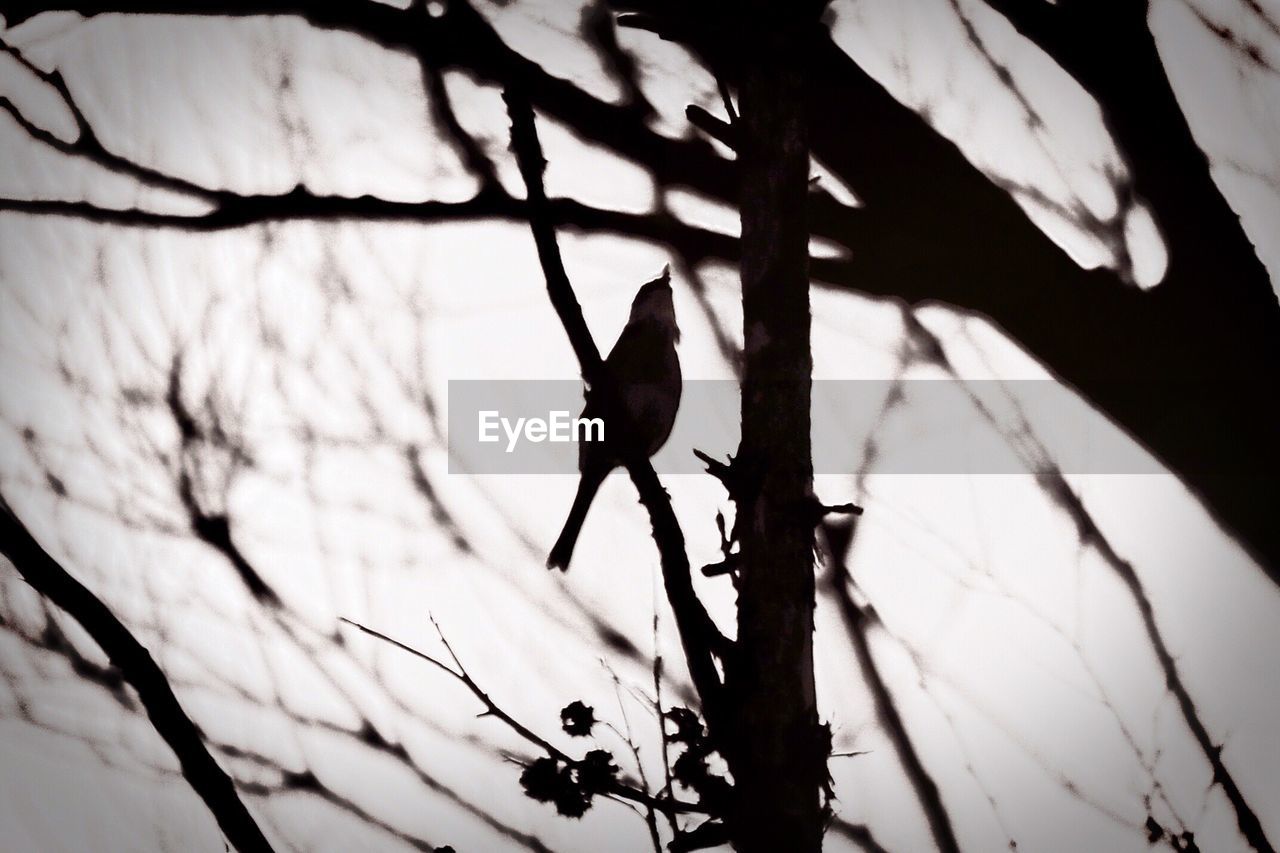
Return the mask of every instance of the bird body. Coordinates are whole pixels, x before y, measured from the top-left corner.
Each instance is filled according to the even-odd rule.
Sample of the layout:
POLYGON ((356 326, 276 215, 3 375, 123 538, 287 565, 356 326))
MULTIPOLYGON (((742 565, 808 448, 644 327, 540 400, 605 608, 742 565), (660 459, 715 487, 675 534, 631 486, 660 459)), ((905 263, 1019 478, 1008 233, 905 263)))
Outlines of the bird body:
MULTIPOLYGON (((628 321, 604 362, 605 373, 616 392, 627 419, 627 429, 623 430, 623 438, 634 442, 647 458, 653 456, 666 441, 673 427, 682 391, 682 379, 675 345, 680 336, 676 322, 669 276, 665 271, 661 277, 642 286, 633 301, 628 321)), ((547 560, 548 567, 567 569, 579 534, 595 495, 611 470, 624 464, 625 452, 619 445, 618 429, 610 429, 606 419, 604 441, 582 441, 579 451, 580 480, 576 496, 563 529, 547 560)), ((588 387, 582 418, 603 417, 605 405, 588 387)))

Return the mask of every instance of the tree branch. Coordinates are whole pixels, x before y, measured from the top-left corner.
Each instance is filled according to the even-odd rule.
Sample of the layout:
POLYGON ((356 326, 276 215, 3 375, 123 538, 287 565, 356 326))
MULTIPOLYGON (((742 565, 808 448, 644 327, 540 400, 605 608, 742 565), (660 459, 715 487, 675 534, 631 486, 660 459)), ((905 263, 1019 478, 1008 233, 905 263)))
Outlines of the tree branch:
MULTIPOLYGON (((380 632, 341 616, 341 621, 370 636, 388 643, 425 661, 464 685, 486 708, 480 716, 493 716, 524 740, 558 761, 575 767, 582 762, 570 756, 517 720, 494 701, 467 672, 435 619, 430 620, 455 667, 380 632)), ((614 779, 603 793, 669 815, 685 813, 706 813, 705 808, 673 798, 659 798, 614 779)))
POLYGON ((155 729, 175 753, 184 776, 209 809, 229 842, 243 853, 268 853, 273 849, 235 790, 235 784, 207 751, 200 728, 186 715, 165 677, 148 652, 100 599, 74 578, 41 547, 0 495, 0 549, 23 577, 37 591, 73 617, 84 628, 136 692, 155 729))
POLYGON ((844 837, 858 846, 867 853, 888 853, 887 849, 878 842, 867 826, 860 824, 856 824, 840 819, 836 819, 831 822, 829 830, 844 837))
MULTIPOLYGON (((1212 225, 1171 242, 1171 268, 1164 284, 1145 292, 1123 283, 1112 270, 1084 270, 1028 219, 1017 203, 920 117, 902 106, 835 45, 815 48, 820 69, 809 94, 816 155, 856 191, 867 207, 857 218, 857 233, 842 240, 853 256, 838 283, 866 292, 918 302, 942 301, 985 316, 1140 441, 1197 492, 1210 512, 1249 549, 1274 581, 1280 582, 1280 525, 1275 524, 1268 504, 1280 469, 1280 447, 1274 442, 1274 425, 1280 417, 1280 400, 1266 390, 1280 385, 1280 310, 1269 282, 1231 215, 1234 231, 1212 225), (875 134, 849 133, 848 114, 877 129, 875 134)), ((1207 168, 1195 176, 1175 164, 1167 140, 1140 157, 1169 169, 1160 185, 1190 192, 1207 168)), ((1206 223, 1227 221, 1211 215, 1212 197, 1205 188, 1204 203, 1155 204, 1181 212, 1187 230, 1204 214, 1206 223)))
POLYGON ((941 853, 959 853, 959 847, 950 818, 936 783, 923 763, 872 654, 868 633, 875 616, 855 601, 848 588, 849 574, 842 555, 835 555, 830 562, 829 584, 847 627, 851 642, 866 684, 872 695, 878 717, 897 753, 901 765, 926 816, 934 841, 941 853))
POLYGON ((1175 657, 1168 647, 1157 622, 1154 608, 1144 586, 1133 565, 1118 554, 1099 528, 1081 499, 1058 470, 1054 469, 1040 476, 1040 483, 1051 500, 1060 507, 1076 526, 1080 542, 1087 546, 1092 546, 1112 569, 1130 593, 1168 689, 1176 701, 1180 712, 1201 753, 1212 770, 1212 780, 1221 787, 1236 816, 1239 830, 1251 846, 1260 853, 1270 853, 1274 850, 1258 817, 1249 804, 1234 777, 1222 759, 1223 746, 1213 740, 1183 679, 1175 657))
POLYGON ((0 96, 0 108, 9 114, 29 135, 53 149, 68 156, 83 158, 113 172, 134 178, 144 184, 185 194, 210 202, 216 202, 229 196, 227 192, 207 188, 195 183, 140 164, 111 152, 104 147, 71 94, 65 80, 59 71, 45 71, 29 61, 22 52, 0 38, 0 50, 9 55, 32 74, 55 90, 63 104, 71 114, 77 128, 77 138, 72 141, 64 140, 27 119, 9 98, 0 96))
MULTIPOLYGON (((650 516, 655 544, 659 551, 666 591, 676 619, 690 673, 709 721, 722 722, 722 685, 714 659, 728 644, 694 592, 683 534, 671 506, 670 499, 648 460, 632 454, 625 465, 650 516)), ((509 85, 504 94, 512 124, 512 147, 527 188, 528 201, 526 210, 544 272, 548 293, 578 358, 584 376, 604 399, 615 393, 606 377, 601 356, 587 325, 560 256, 554 224, 543 185, 544 160, 531 106, 523 90, 509 85)))
POLYGON ((480 145, 462 126, 456 115, 445 84, 442 70, 434 64, 424 60, 420 62, 426 96, 429 102, 431 117, 456 148, 466 166, 481 183, 481 192, 499 190, 501 186, 495 167, 480 145))

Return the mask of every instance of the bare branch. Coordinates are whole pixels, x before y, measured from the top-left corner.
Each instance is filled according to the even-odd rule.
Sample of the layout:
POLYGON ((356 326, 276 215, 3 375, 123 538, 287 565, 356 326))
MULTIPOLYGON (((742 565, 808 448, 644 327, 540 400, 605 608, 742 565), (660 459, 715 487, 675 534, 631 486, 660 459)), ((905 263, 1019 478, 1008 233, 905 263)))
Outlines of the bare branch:
MULTIPOLYGON (((611 724, 606 724, 627 746, 635 762, 640 780, 641 788, 646 794, 650 794, 651 790, 638 746, 636 742, 624 702, 621 681, 617 674, 602 660, 613 681, 619 710, 624 725, 625 733, 619 730, 611 724)), ((643 810, 654 853, 662 853, 662 846, 657 823, 655 809, 650 805, 643 810)), ((667 815, 674 832, 679 832, 672 815, 667 815)), ((659 712, 658 722, 665 734, 665 725, 659 712)))
MULTIPOLYGON (((137 208, 106 208, 87 201, 0 199, 0 211, 75 218, 94 223, 127 227, 172 229, 198 233, 213 232, 277 222, 302 221, 405 222, 423 224, 488 219, 525 222, 527 203, 500 191, 484 191, 465 201, 393 201, 366 195, 357 197, 318 195, 301 186, 281 195, 226 195, 213 210, 197 214, 167 213, 137 208)), ((557 227, 652 240, 666 245, 692 263, 708 258, 731 260, 737 257, 738 238, 684 223, 668 212, 632 213, 590 206, 572 199, 560 198, 547 200, 549 216, 557 227)))
POLYGON ((868 853, 888 853, 887 849, 880 844, 865 825, 852 823, 848 821, 837 819, 830 824, 829 831, 839 834, 852 842, 868 853))
POLYGON ((0 51, 7 53, 31 73, 55 90, 63 104, 71 114, 77 127, 77 139, 69 142, 38 126, 25 117, 8 98, 0 97, 0 108, 6 112, 32 137, 49 147, 66 155, 85 159, 115 173, 131 177, 147 185, 178 192, 213 203, 230 195, 224 191, 214 190, 135 162, 107 150, 96 135, 91 125, 72 96, 64 78, 59 71, 45 71, 32 63, 17 49, 0 38, 0 51))
POLYGON ((1154 608, 1144 586, 1133 565, 1118 554, 1099 528, 1079 497, 1059 471, 1055 468, 1038 478, 1048 497, 1063 510, 1074 523, 1081 543, 1095 548, 1129 591, 1165 680, 1166 687, 1176 700, 1179 710, 1198 747, 1213 771, 1213 782, 1221 787, 1235 814, 1240 831, 1256 851, 1273 851, 1261 822, 1250 806, 1234 777, 1222 759, 1223 745, 1214 742, 1182 677, 1175 658, 1165 641, 1156 619, 1154 608))
POLYGON ((458 669, 456 669, 436 658, 384 634, 345 617, 339 617, 341 621, 368 635, 384 641, 429 663, 461 683, 486 707, 481 716, 495 716, 522 738, 551 756, 565 762, 571 762, 571 758, 549 742, 537 735, 500 708, 468 674, 449 645, 437 622, 432 618, 432 623, 458 669))
POLYGON ((849 574, 841 553, 831 558, 829 582, 848 630, 851 642, 866 684, 872 695, 878 717, 895 749, 902 767, 915 792, 927 819, 935 843, 942 853, 959 853, 959 847, 950 818, 936 783, 922 761, 871 651, 868 633, 876 618, 869 608, 858 605, 849 589, 849 574))
MULTIPOLYGON (((723 688, 714 658, 729 645, 694 592, 682 531, 666 492, 648 460, 633 452, 625 464, 650 516, 655 544, 659 551, 668 598, 676 618, 689 669, 709 720, 723 725, 721 692, 723 688)), ((527 188, 527 213, 546 279, 548 292, 577 356, 585 378, 607 400, 614 392, 609 384, 598 349, 587 326, 561 258, 542 178, 545 164, 531 106, 523 90, 508 86, 504 94, 512 122, 512 146, 527 188)))
POLYGON ((662 699, 663 660, 658 646, 659 628, 658 610, 655 602, 652 624, 654 649, 652 671, 654 690, 654 709, 657 715, 661 740, 662 760, 664 775, 663 795, 668 799, 673 798, 672 775, 670 756, 670 737, 667 731, 662 699))
MULTIPOLYGON (((344 617, 339 617, 341 621, 370 636, 388 643, 427 662, 465 686, 486 708, 480 716, 494 716, 520 737, 552 758, 571 766, 578 766, 582 762, 573 758, 514 718, 492 699, 469 674, 454 651, 436 620, 432 617, 431 622, 455 667, 376 630, 344 617)), ((697 805, 674 799, 657 798, 614 779, 603 793, 607 795, 667 814, 686 813, 706 813, 705 809, 697 805)))
POLYGON ((624 89, 627 106, 641 116, 647 119, 655 115, 655 110, 647 98, 640 84, 640 73, 634 57, 618 43, 614 16, 606 0, 592 0, 584 8, 580 27, 583 35, 595 49, 624 89))
POLYGON ((67 572, 31 535, 0 493, 0 550, 34 589, 72 616, 90 635, 129 684, 134 688, 154 727, 176 755, 184 776, 212 813, 225 836, 242 853, 268 853, 273 849, 238 795, 232 780, 209 754, 199 728, 182 709, 165 676, 146 649, 100 599, 67 572))
POLYGON ((730 148, 736 151, 738 147, 737 132, 731 122, 727 122, 715 116, 701 106, 695 105, 689 105, 686 109, 686 117, 690 123, 708 135, 730 148))
POLYGON ((475 139, 463 128, 454 111, 441 69, 423 56, 420 61, 424 84, 432 118, 446 134, 461 156, 466 166, 480 180, 482 193, 499 190, 501 186, 493 163, 475 139))

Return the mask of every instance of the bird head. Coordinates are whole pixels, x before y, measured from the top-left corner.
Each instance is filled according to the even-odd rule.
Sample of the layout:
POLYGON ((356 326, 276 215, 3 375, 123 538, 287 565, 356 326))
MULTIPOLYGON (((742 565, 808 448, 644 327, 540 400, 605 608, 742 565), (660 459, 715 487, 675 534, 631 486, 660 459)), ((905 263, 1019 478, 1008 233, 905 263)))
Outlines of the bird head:
POLYGON ((643 285, 639 290, 633 300, 628 324, 651 323, 668 332, 674 340, 679 341, 679 329, 676 322, 669 268, 665 268, 658 278, 643 285))

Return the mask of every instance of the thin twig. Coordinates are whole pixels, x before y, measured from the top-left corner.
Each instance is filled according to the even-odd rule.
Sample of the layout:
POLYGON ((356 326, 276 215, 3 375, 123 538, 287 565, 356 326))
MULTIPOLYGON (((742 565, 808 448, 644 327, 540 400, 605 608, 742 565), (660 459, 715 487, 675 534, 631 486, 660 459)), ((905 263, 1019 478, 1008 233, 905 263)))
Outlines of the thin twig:
POLYGON ((902 767, 926 816, 935 844, 942 853, 960 853, 951 819, 936 783, 921 759, 891 692, 872 654, 868 633, 875 616, 855 601, 848 587, 851 579, 841 555, 831 559, 830 583, 846 625, 865 682, 873 697, 877 715, 895 749, 902 767))
POLYGON ((461 683, 484 705, 485 709, 480 716, 494 716, 505 724, 521 737, 558 760, 568 763, 574 761, 569 756, 522 724, 496 704, 489 696, 468 674, 451 647, 435 619, 431 616, 431 622, 445 647, 458 669, 454 669, 442 661, 389 636, 345 617, 339 617, 340 621, 352 626, 364 633, 388 643, 429 663, 461 683))
MULTIPOLYGON (((615 694, 625 730, 625 734, 611 724, 605 723, 628 747, 636 764, 642 790, 647 794, 652 794, 638 746, 635 741, 632 729, 623 699, 621 682, 617 674, 602 659, 602 663, 610 673, 615 689, 615 694)), ((653 806, 647 805, 644 815, 654 853, 662 853, 662 845, 653 806)), ((660 727, 663 721, 659 720, 660 727)))
POLYGON ((147 185, 181 193, 208 202, 215 203, 228 197, 229 193, 202 186, 196 183, 140 164, 108 150, 98 138, 87 118, 73 97, 64 78, 58 70, 45 71, 27 59, 22 52, 0 38, 0 50, 10 56, 30 73, 55 90, 62 103, 70 113, 77 128, 77 138, 73 141, 66 141, 28 120, 8 98, 0 98, 0 108, 6 111, 30 135, 47 146, 66 155, 85 159, 113 172, 131 177, 147 185))
MULTIPOLYGON (((340 621, 370 636, 388 643, 429 663, 464 685, 485 707, 480 717, 491 716, 502 722, 523 739, 545 752, 550 757, 568 765, 577 766, 581 763, 529 729, 503 709, 471 678, 433 616, 430 620, 457 670, 439 659, 367 626, 345 617, 339 617, 340 621)), ((602 794, 654 809, 664 813, 707 813, 706 809, 698 805, 676 800, 660 800, 643 791, 614 780, 602 794)))
MULTIPOLYGON (((661 736, 662 750, 662 760, 664 772, 664 783, 663 796, 670 800, 673 796, 673 780, 669 753, 670 749, 670 739, 666 727, 666 721, 662 704, 662 689, 663 659, 660 653, 658 642, 659 634, 659 619, 657 605, 655 600, 653 619, 654 652, 653 661, 653 678, 655 690, 654 706, 657 713, 661 736)), ((677 828, 673 825, 673 831, 677 828)))

